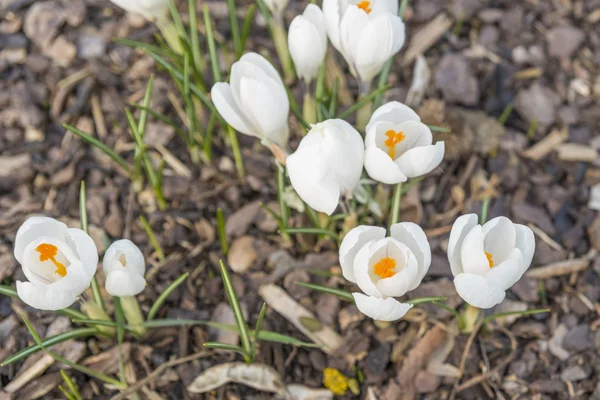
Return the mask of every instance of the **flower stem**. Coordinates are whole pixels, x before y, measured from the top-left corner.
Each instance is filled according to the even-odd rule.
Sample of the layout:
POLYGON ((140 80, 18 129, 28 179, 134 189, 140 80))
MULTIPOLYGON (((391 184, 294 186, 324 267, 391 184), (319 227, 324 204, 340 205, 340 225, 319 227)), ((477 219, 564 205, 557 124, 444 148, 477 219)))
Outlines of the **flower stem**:
POLYGON ((466 304, 465 308, 461 314, 461 318, 462 322, 461 330, 465 333, 471 333, 477 324, 478 320, 480 319, 481 313, 481 309, 470 305, 471 304, 466 304))
MULTIPOLYGON (((95 320, 100 320, 112 322, 112 319, 108 315, 104 309, 100 307, 97 303, 89 301, 82 302, 81 308, 90 319, 95 320)), ((114 336, 116 330, 112 327, 108 326, 97 325, 96 328, 100 331, 105 333, 111 336, 114 336)))
MULTIPOLYGON (((371 116, 372 110, 372 103, 373 102, 369 101, 358 110, 356 116, 356 128, 362 132, 365 128, 371 116)), ((371 86, 371 81, 364 82, 366 81, 359 80, 359 100, 365 97, 369 94, 371 86)))
POLYGON ((285 202, 283 194, 284 194, 285 182, 285 167, 280 165, 276 165, 277 171, 277 190, 278 198, 280 209, 280 229, 282 237, 288 243, 291 239, 287 232, 289 215, 289 211, 288 207, 285 202))
POLYGON ((243 162, 242 156, 237 137, 237 134, 234 129, 230 126, 227 127, 233 152, 236 168, 240 180, 243 180, 245 177, 245 170, 243 162))
POLYGON ((271 29, 274 45, 283 68, 285 82, 289 83, 294 81, 295 77, 293 63, 289 51, 287 41, 287 34, 284 25, 282 16, 274 14, 271 20, 271 29))
POLYGON ((160 19, 156 21, 156 24, 166 42, 171 50, 177 54, 183 54, 183 48, 176 29, 175 25, 165 17, 160 19))
MULTIPOLYGON (((313 124, 317 122, 317 113, 315 99, 313 94, 310 90, 310 85, 306 84, 306 89, 304 94, 303 105, 303 116, 305 121, 309 124, 313 124)), ((307 132, 303 130, 303 135, 307 132)))
POLYGON ((124 296, 120 297, 121 305, 125 316, 134 333, 141 336, 146 332, 146 328, 144 326, 145 319, 143 317, 141 309, 137 300, 134 296, 124 296))
POLYGON ((388 226, 388 230, 390 230, 392 225, 396 224, 399 220, 400 208, 402 193, 402 183, 398 183, 395 189, 392 201, 392 206, 390 212, 389 222, 388 226))

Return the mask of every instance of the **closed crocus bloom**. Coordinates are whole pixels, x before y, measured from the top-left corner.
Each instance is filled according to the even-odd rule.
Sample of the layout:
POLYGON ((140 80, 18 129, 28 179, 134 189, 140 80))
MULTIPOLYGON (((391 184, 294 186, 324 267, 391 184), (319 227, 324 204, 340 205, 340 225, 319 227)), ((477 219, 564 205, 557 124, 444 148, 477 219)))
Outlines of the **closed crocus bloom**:
POLYGON ((339 204, 340 195, 351 195, 358 184, 363 168, 364 146, 360 133, 344 120, 338 119, 330 119, 312 126, 312 128, 302 140, 296 152, 287 157, 286 163, 292 186, 298 194, 309 206, 318 211, 331 215, 339 204))
POLYGON ((402 318, 414 305, 406 303, 401 303, 393 298, 401 296, 418 287, 428 270, 431 263, 431 252, 429 243, 423 230, 417 224, 406 222, 393 224, 390 229, 390 237, 386 237, 386 230, 380 227, 370 226, 359 226, 349 231, 342 241, 339 252, 339 258, 344 277, 348 280, 357 284, 364 293, 352 293, 359 311, 376 320, 393 321, 402 318))
POLYGON ((324 59, 327 48, 327 37, 325 19, 320 8, 313 4, 308 4, 303 14, 294 18, 289 28, 288 39, 288 45, 290 53, 296 68, 297 75, 308 83, 317 77, 318 70, 324 59))
POLYGON ((16 281, 17 295, 27 304, 37 309, 44 310, 59 310, 68 307, 74 303, 82 292, 87 289, 96 271, 98 260, 97 248, 90 236, 80 229, 69 228, 63 223, 48 217, 31 217, 25 221, 18 231, 16 236, 14 253, 15 257, 22 267, 28 282, 16 281))
POLYGON ((475 307, 487 309, 499 304, 505 298, 505 291, 515 284, 522 276, 530 266, 535 249, 535 242, 532 230, 526 226, 512 223, 507 217, 498 217, 489 221, 482 226, 478 224, 478 218, 476 214, 468 214, 460 217, 456 220, 452 228, 448 245, 448 257, 454 278, 454 282, 457 292, 466 302, 475 307))
POLYGON ((333 45, 345 58, 354 76, 364 82, 370 82, 381 70, 386 61, 401 49, 405 40, 405 25, 398 15, 398 0, 323 0, 323 10, 326 20, 328 36, 333 45))
POLYGON ((127 239, 123 239, 116 241, 110 245, 105 254, 103 260, 103 267, 106 278, 105 288, 110 295, 121 297, 138 295, 146 286, 146 282, 144 278, 145 269, 145 262, 144 257, 141 251, 134 243, 127 239))
POLYGON ((286 8, 288 4, 288 0, 264 0, 264 2, 271 13, 276 17, 277 17, 281 16, 285 8, 286 8))
POLYGON ((289 102, 285 88, 279 75, 273 66, 262 56, 256 53, 247 53, 231 66, 230 83, 220 82, 215 84, 211 91, 211 96, 216 109, 229 125, 241 133, 260 138, 266 144, 274 143, 286 148, 289 134, 288 122, 289 110, 289 102))
POLYGON ((378 108, 373 114, 366 128, 365 150, 365 168, 372 179, 388 184, 396 184, 429 173, 439 165, 443 158, 445 149, 443 140, 432 145, 432 133, 428 126, 420 122, 420 118, 410 107, 398 102, 390 102, 378 108))
POLYGON ((129 12, 139 14, 148 20, 154 21, 163 19, 165 17, 169 1, 167 0, 109 0, 118 6, 129 12))

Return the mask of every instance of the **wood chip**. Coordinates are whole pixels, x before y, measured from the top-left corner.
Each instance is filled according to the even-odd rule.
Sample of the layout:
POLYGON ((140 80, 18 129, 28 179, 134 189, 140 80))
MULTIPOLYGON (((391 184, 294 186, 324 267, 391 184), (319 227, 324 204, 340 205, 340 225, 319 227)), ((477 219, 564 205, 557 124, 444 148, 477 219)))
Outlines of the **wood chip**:
POLYGON ((547 136, 542 140, 531 147, 521 154, 525 157, 531 159, 535 161, 539 161, 551 152, 557 148, 561 143, 565 142, 568 138, 568 131, 566 127, 559 130, 554 130, 547 136))
POLYGON ((588 145, 579 144, 575 143, 565 143, 555 147, 558 154, 558 158, 563 161, 576 162, 593 162, 598 158, 598 154, 596 150, 588 145))
POLYGON ((411 63, 419 54, 423 54, 445 33, 449 30, 453 23, 452 19, 445 13, 440 13, 432 20, 415 34, 412 38, 402 61, 403 66, 411 63))
POLYGON ((526 277, 534 279, 545 279, 556 276, 566 275, 586 269, 589 265, 592 259, 596 256, 597 252, 594 249, 589 252, 583 257, 575 259, 557 262, 541 267, 530 270, 526 273, 526 277))
POLYGON ((342 344, 342 337, 331 328, 323 324, 309 311, 293 299, 285 290, 278 286, 271 284, 262 286, 259 290, 259 293, 267 304, 289 321, 305 335, 318 344, 323 345, 322 351, 332 355, 342 344), (312 326, 309 321, 314 322, 312 326))

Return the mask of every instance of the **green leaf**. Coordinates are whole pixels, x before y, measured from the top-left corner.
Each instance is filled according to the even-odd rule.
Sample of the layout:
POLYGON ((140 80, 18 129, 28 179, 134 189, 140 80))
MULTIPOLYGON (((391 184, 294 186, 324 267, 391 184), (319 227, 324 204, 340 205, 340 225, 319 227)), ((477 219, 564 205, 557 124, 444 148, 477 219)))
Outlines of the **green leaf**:
POLYGON ((42 341, 41 346, 37 344, 28 347, 10 356, 1 363, 0 366, 5 366, 28 357, 29 356, 43 349, 42 346, 46 348, 69 340, 87 337, 96 335, 100 333, 96 328, 78 328, 70 331, 49 337, 42 341))
POLYGON ((222 253, 226 256, 228 254, 229 248, 225 227, 225 221, 222 209, 219 207, 217 210, 216 216, 217 228, 217 232, 221 248, 222 253))
POLYGON ((390 88, 390 85, 385 85, 373 91, 364 97, 348 108, 337 117, 343 119, 347 118, 355 112, 371 102, 374 98, 380 94, 382 94, 390 88))
POLYGON ((277 190, 278 200, 280 208, 280 216, 276 216, 273 212, 273 214, 278 221, 280 221, 280 225, 283 230, 287 230, 288 225, 289 221, 289 210, 284 198, 285 184, 285 170, 283 166, 277 165, 277 190))
POLYGON ((336 115, 337 106, 339 93, 339 77, 336 77, 332 87, 330 100, 329 107, 329 115, 336 115))
MULTIPOLYGON (((252 350, 249 332, 242 311, 238 298, 228 272, 222 260, 219 261, 221 274, 226 293, 240 333, 240 339, 244 350, 247 355, 250 355, 252 350)), ((246 356, 246 361, 249 362, 249 361, 246 356)))
POLYGON ((229 125, 227 125, 227 128, 234 157, 237 172, 240 179, 243 180, 245 176, 245 170, 242 155, 239 144, 236 131, 229 125))
POLYGON ((300 124, 301 124, 304 129, 309 130, 311 129, 310 125, 305 121, 297 103, 296 102, 290 89, 287 85, 283 85, 285 86, 289 101, 290 107, 290 109, 300 124))
POLYGON ((242 53, 245 49, 247 40, 249 36, 256 9, 256 5, 251 4, 248 9, 246 15, 244 19, 241 35, 241 43, 242 53))
POLYGON ((222 81, 221 71, 217 54, 212 23, 210 13, 206 2, 203 6, 204 21, 206 34, 206 40, 210 57, 213 79, 216 83, 222 81))
POLYGON ((144 215, 140 215, 139 219, 154 249, 158 256, 160 261, 164 261, 165 257, 164 252, 157 239, 148 221, 144 215))
MULTIPOLYGON (((86 188, 85 181, 81 181, 80 188, 79 204, 80 218, 80 225, 82 230, 86 233, 88 233, 88 223, 87 206, 86 188)), ((93 295, 94 301, 104 312, 105 309, 104 301, 101 294, 95 273, 91 281, 91 287, 93 295)))
POLYGON ((291 234, 307 234, 324 235, 329 236, 336 241, 338 240, 338 235, 334 232, 330 230, 326 229, 313 228, 307 227, 302 228, 289 228, 285 230, 286 233, 291 234))
POLYGON ((487 317, 483 320, 482 324, 486 324, 498 318, 517 315, 519 316, 523 316, 541 313, 545 313, 550 312, 550 311, 549 307, 545 309, 538 309, 522 311, 508 312, 499 313, 491 315, 487 317))
POLYGON ((264 301, 263 304, 259 313, 255 327, 255 328, 252 334, 253 337, 252 346, 250 357, 252 361, 254 361, 258 340, 257 338, 260 331, 266 310, 267 305, 264 301))
POLYGON ((11 297, 13 297, 17 298, 18 296, 16 289, 12 287, 5 285, 0 285, 0 294, 11 297))
POLYGON ((243 51, 241 38, 240 34, 240 30, 239 23, 236 13, 236 9, 235 0, 227 0, 227 5, 229 17, 229 24, 231 31, 233 46, 235 54, 235 58, 238 59, 241 57, 243 51))
POLYGON ((200 50, 198 26, 198 23, 196 7, 196 0, 188 0, 189 31, 190 46, 194 68, 197 79, 200 79, 203 86, 205 85, 203 78, 205 63, 204 59, 200 50))
POLYGON ((509 102, 498 119, 498 122, 502 125, 504 125, 514 109, 514 104, 511 102, 510 104, 509 102))
POLYGON ((409 299, 405 302, 414 305, 428 303, 443 301, 445 301, 448 299, 445 297, 424 297, 422 298, 409 299))
POLYGON ((153 86, 154 82, 154 74, 151 74, 146 89, 142 105, 142 108, 140 112, 140 116, 138 124, 138 131, 139 135, 143 138, 146 129, 148 116, 148 110, 150 106, 151 99, 153 86))
POLYGON ((158 297, 152 306, 147 316, 148 321, 152 320, 156 315, 170 294, 186 280, 189 275, 190 274, 186 272, 180 276, 167 287, 158 297))
POLYGON ((304 287, 337 296, 343 300, 348 301, 354 303, 354 298, 351 293, 341 289, 332 288, 327 286, 320 285, 303 282, 295 282, 295 284, 304 287))
POLYGON ((85 141, 95 146, 101 150, 111 158, 125 170, 129 175, 131 172, 131 166, 119 155, 113 150, 108 147, 103 143, 94 137, 68 124, 63 124, 64 128, 72 132, 85 141))
POLYGON ((442 127, 434 125, 427 125, 431 131, 435 132, 439 132, 446 133, 452 131, 448 128, 442 127))
POLYGON ((228 351, 232 351, 236 352, 240 354, 245 358, 250 356, 244 351, 244 349, 239 346, 217 342, 205 342, 203 345, 204 347, 212 349, 224 350, 228 351))
POLYGON ((119 356, 119 375, 121 383, 125 385, 126 384, 125 377, 123 357, 122 350, 122 345, 124 338, 124 332, 125 318, 120 298, 116 295, 114 298, 114 306, 115 322, 117 333, 118 346, 119 356))

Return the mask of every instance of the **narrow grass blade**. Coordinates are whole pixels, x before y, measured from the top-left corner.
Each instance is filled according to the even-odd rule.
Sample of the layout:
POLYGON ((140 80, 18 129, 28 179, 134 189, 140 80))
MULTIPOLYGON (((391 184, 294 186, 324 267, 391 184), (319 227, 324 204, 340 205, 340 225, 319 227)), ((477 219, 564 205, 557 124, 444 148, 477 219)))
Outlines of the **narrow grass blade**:
MULTIPOLYGON (((76 384, 75 383, 71 378, 64 370, 60 370, 60 372, 61 376, 67 387, 68 391, 69 395, 75 400, 81 400, 83 399, 76 384)), ((68 393, 62 392, 66 394, 68 393)))
POLYGON ((351 293, 347 292, 343 290, 320 285, 302 282, 295 282, 296 285, 302 286, 311 289, 330 294, 337 296, 342 299, 354 303, 354 298, 351 293))
POLYGON ((495 319, 514 315, 523 316, 541 313, 545 313, 550 312, 550 311, 549 307, 545 309, 538 309, 522 311, 508 312, 494 314, 487 317, 483 320, 482 324, 486 324, 495 319))
POLYGON ((117 333, 118 346, 119 358, 119 377, 122 384, 125 385, 124 365, 123 358, 122 349, 122 345, 124 337, 124 332, 125 318, 121 302, 119 297, 115 296, 114 299, 114 306, 115 322, 117 333))
POLYGON ((38 346, 49 355, 55 359, 55 360, 65 364, 78 371, 95 378, 110 384, 116 385, 117 387, 124 388, 125 386, 120 382, 108 376, 93 370, 86 367, 81 366, 61 356, 50 351, 46 350, 43 342, 28 319, 25 314, 21 314, 21 318, 22 318, 31 335, 32 335, 38 346))
POLYGON ((283 230, 287 230, 289 219, 289 210, 283 196, 285 189, 285 170, 283 166, 277 166, 277 180, 278 198, 280 209, 280 217, 276 217, 281 221, 281 227, 283 230))
POLYGON ((480 218, 480 222, 478 222, 482 225, 486 223, 488 218, 490 199, 489 197, 485 197, 482 203, 480 218))
POLYGON ((339 91, 339 78, 336 77, 332 87, 329 106, 329 115, 336 115, 337 106, 339 91))
POLYGON ((131 168, 130 164, 113 150, 97 139, 90 135, 68 124, 63 124, 63 127, 68 130, 75 134, 83 140, 95 146, 101 150, 111 158, 124 169, 127 173, 131 173, 131 168))
POLYGON ((324 235, 329 236, 335 240, 337 241, 338 237, 336 233, 332 231, 327 229, 323 229, 306 227, 307 228, 288 228, 285 232, 289 234, 307 234, 324 235))
POLYGON ((222 252, 226 257, 229 249, 228 241, 225 229, 225 221, 222 209, 218 208, 216 213, 217 227, 217 232, 222 252))
POLYGON ((399 222, 400 206, 402 194, 402 183, 398 183, 394 191, 392 202, 390 210, 389 220, 388 227, 388 232, 390 232, 391 226, 399 222))
POLYGON ((514 105, 512 102, 507 104, 507 105, 498 119, 498 122, 504 126, 506 122, 512 113, 514 109, 514 105))
POLYGON ((68 400, 78 400, 77 397, 76 397, 72 394, 63 386, 59 384, 57 387, 66 398, 68 400))
POLYGON ((432 125, 427 125, 432 132, 440 132, 445 133, 450 132, 450 129, 448 128, 432 125))
POLYGON ((217 342, 206 342, 202 345, 207 348, 214 349, 222 350, 233 351, 237 352, 244 356, 247 356, 243 348, 240 347, 240 346, 223 343, 217 342))
POLYGON ((79 311, 69 308, 68 308, 61 310, 57 311, 58 313, 66 316, 72 319, 81 318, 86 318, 85 314, 79 311))
MULTIPOLYGON (((229 273, 222 260, 220 260, 219 263, 224 287, 237 323, 238 328, 240 332, 240 339, 246 355, 250 355, 252 347, 251 346, 250 336, 248 330, 237 295, 230 278, 229 273)), ((249 361, 246 356, 247 363, 249 361)))
POLYGON ((10 297, 18 297, 18 295, 16 289, 12 287, 5 285, 0 285, 0 294, 10 297))
POLYGON ((43 349, 41 347, 47 348, 52 346, 69 340, 87 337, 96 335, 100 332, 94 328, 77 328, 70 331, 49 337, 42 341, 42 346, 35 344, 19 351, 5 359, 0 365, 1 366, 5 366, 21 360, 43 349))
POLYGON ((309 124, 305 121, 301 111, 300 111, 299 107, 294 98, 288 86, 285 86, 287 93, 289 101, 290 107, 290 109, 292 112, 304 129, 309 130, 311 129, 309 124))
POLYGON ((227 125, 227 128, 234 157, 236 168, 239 177, 242 181, 245 177, 245 170, 242 156, 236 132, 231 126, 227 125))
POLYGON ((166 258, 163 250, 158 241, 148 221, 144 215, 140 215, 139 219, 154 249, 158 256, 160 261, 162 261, 166 258))
MULTIPOLYGON (((86 193, 86 188, 85 181, 81 181, 80 188, 79 204, 80 218, 80 225, 82 230, 86 233, 88 233, 88 223, 86 193)), ((94 275, 91 281, 91 287, 93 295, 94 301, 104 312, 106 310, 102 296, 100 291, 98 282, 96 276, 94 275)))
POLYGON ((245 49, 247 40, 249 36, 256 9, 256 5, 253 4, 249 6, 246 14, 242 28, 241 35, 241 45, 242 53, 245 49))
POLYGON ((150 107, 153 86, 154 84, 154 74, 151 74, 150 78, 147 85, 142 105, 142 108, 140 112, 140 116, 138 124, 138 132, 142 138, 144 136, 147 124, 148 115, 148 111, 147 111, 150 107))
POLYGON ((135 104, 129 104, 131 107, 148 112, 151 116, 172 127, 179 136, 183 139, 185 143, 189 145, 189 140, 187 134, 183 130, 179 128, 179 124, 174 121, 165 115, 157 112, 149 108, 145 108, 144 106, 135 104))
POLYGON ((368 104, 378 95, 382 94, 390 88, 390 85, 385 85, 373 91, 363 98, 358 101, 354 104, 348 108, 337 117, 343 119, 347 118, 355 112, 360 109, 367 104, 368 104))
POLYGON ((179 277, 168 286, 159 296, 152 306, 147 316, 148 321, 152 320, 156 315, 170 294, 189 277, 189 273, 186 272, 179 277))
POLYGON ((257 336, 260 331, 266 310, 267 305, 264 301, 263 304, 259 313, 253 334, 252 348, 251 353, 251 359, 253 362, 255 358, 258 341, 258 336, 257 336))
POLYGON ((412 304, 414 305, 428 303, 443 301, 445 301, 448 299, 445 297, 422 297, 424 298, 419 298, 406 300, 406 303, 412 304))
POLYGON ((461 332, 464 328, 465 324, 463 319, 460 314, 456 309, 452 308, 445 304, 437 301, 433 301, 432 304, 433 304, 451 313, 452 313, 459 325, 461 332))
POLYGON ((240 32, 239 22, 236 13, 236 6, 234 0, 227 0, 227 6, 228 10, 231 33, 234 51, 236 60, 241 57, 243 51, 241 39, 240 32))
POLYGON ((213 79, 216 83, 222 81, 222 77, 217 53, 216 48, 212 23, 211 18, 207 4, 203 4, 204 21, 206 33, 206 38, 211 64, 213 79))
POLYGON ((190 45, 191 50, 194 69, 198 78, 202 79, 203 73, 204 73, 205 63, 202 53, 200 50, 198 26, 198 23, 196 7, 196 0, 188 0, 189 31, 190 45))
POLYGON ((217 121, 217 117, 215 113, 216 112, 212 112, 209 119, 204 139, 204 154, 206 161, 210 162, 212 158, 212 138, 214 129, 217 121))

